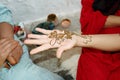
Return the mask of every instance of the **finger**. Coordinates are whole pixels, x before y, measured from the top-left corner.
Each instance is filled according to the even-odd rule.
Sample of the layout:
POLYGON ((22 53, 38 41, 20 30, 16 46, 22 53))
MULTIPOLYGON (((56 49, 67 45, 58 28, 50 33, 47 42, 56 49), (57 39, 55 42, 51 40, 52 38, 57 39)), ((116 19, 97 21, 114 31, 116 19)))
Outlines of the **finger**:
POLYGON ((22 47, 23 46, 19 45, 11 52, 11 56, 13 56, 16 60, 17 62, 21 56, 19 55, 22 55, 23 51, 22 47))
POLYGON ((45 44, 43 45, 32 50, 31 50, 30 54, 35 54, 39 52, 47 50, 51 48, 51 45, 49 44, 45 44))
POLYGON ((38 35, 34 34, 30 34, 29 33, 28 38, 34 38, 38 39, 43 38, 48 38, 48 36, 44 35, 38 35))
POLYGON ((2 39, 0 42, 0 47, 3 47, 10 42, 9 41, 8 39, 2 39))
POLYGON ((16 64, 16 61, 13 55, 15 53, 13 52, 18 53, 14 51, 18 48, 18 44, 14 49, 14 50, 11 51, 7 58, 7 59, 10 63, 12 65, 16 64))
POLYGON ((6 53, 6 55, 10 53, 18 44, 17 42, 11 42, 11 43, 4 45, 6 46, 1 48, 3 48, 2 51, 2 55, 5 55, 6 53))
POLYGON ((0 45, 1 44, 7 41, 7 39, 1 39, 0 41, 0 45))
POLYGON ((36 40, 32 39, 27 39, 23 42, 26 44, 33 44, 38 45, 46 43, 49 43, 50 42, 49 39, 34 39, 36 40))
POLYGON ((10 41, 6 40, 5 39, 5 43, 4 40, 2 44, 0 47, 1 49, 0 58, 2 62, 3 63, 4 63, 11 51, 16 47, 16 43, 12 45, 11 46, 9 42, 9 44, 6 43, 10 41), (3 48, 3 46, 4 46, 4 47, 3 48))
POLYGON ((14 57, 13 56, 9 56, 7 59, 10 63, 11 65, 15 65, 17 63, 14 57))
POLYGON ((18 42, 14 41, 9 43, 5 45, 4 44, 4 48, 5 52, 9 52, 8 53, 12 51, 18 44, 18 42))
MULTIPOLYGON (((5 42, 1 43, 1 47, 5 48, 4 49, 8 46, 12 44, 16 44, 19 42, 12 40, 6 40, 5 42)), ((13 46, 15 45, 11 45, 13 46)))
POLYGON ((52 30, 48 30, 40 28, 36 28, 35 30, 40 32, 44 34, 49 34, 53 31, 52 30))
POLYGON ((57 58, 61 58, 62 53, 67 50, 71 48, 72 47, 68 47, 63 45, 64 46, 59 47, 56 54, 57 58))
POLYGON ((8 55, 7 59, 10 63, 12 65, 16 64, 16 60, 15 59, 13 55, 12 57, 12 53, 14 50, 8 55))
MULTIPOLYGON (((18 45, 17 49, 18 55, 15 55, 13 54, 14 57, 18 64, 19 61, 21 57, 22 56, 23 50, 21 45, 18 45), (18 55, 19 55, 19 56, 18 55)), ((16 52, 14 51, 14 52, 16 52)), ((15 53, 16 54, 16 53, 15 53)))
POLYGON ((12 44, 6 45, 6 47, 4 49, 2 54, 1 54, 4 59, 5 57, 5 60, 8 55, 8 53, 9 55, 12 51, 17 45, 15 42, 14 44, 10 45, 12 44))
POLYGON ((11 46, 8 48, 11 48, 3 51, 2 52, 0 55, 0 58, 2 62, 6 62, 5 61, 9 55, 11 51, 15 48, 15 46, 11 46))
POLYGON ((59 30, 48 30, 40 28, 36 28, 35 30, 40 32, 44 34, 49 34, 54 31, 57 31, 57 33, 63 33, 65 31, 59 30))
POLYGON ((23 52, 21 45, 18 44, 18 45, 11 53, 8 58, 7 58, 9 62, 13 65, 17 64, 18 63, 23 52))
POLYGON ((6 55, 10 54, 11 50, 12 52, 13 50, 18 44, 16 43, 12 43, 14 44, 10 44, 6 45, 6 46, 3 51, 3 55, 5 55, 6 53, 6 55))
POLYGON ((4 65, 5 63, 5 68, 6 68, 10 69, 10 65, 8 65, 5 61, 4 65))

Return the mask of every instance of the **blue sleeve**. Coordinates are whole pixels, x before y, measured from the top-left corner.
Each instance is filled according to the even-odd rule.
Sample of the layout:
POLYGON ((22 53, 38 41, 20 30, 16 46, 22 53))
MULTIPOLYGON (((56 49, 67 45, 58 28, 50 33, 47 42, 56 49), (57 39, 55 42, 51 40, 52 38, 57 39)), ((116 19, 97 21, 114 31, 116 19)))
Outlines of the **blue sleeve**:
POLYGON ((6 22, 12 25, 13 25, 12 13, 5 5, 1 4, 0 5, 0 22, 6 22))

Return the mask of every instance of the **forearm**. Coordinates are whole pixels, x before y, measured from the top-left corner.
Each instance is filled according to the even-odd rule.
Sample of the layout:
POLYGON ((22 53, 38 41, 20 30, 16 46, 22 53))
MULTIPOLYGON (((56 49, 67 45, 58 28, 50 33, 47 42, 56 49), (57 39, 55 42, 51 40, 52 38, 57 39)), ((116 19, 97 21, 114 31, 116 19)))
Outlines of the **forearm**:
POLYGON ((118 16, 110 15, 109 17, 108 15, 107 21, 106 19, 105 26, 106 28, 110 26, 114 27, 115 26, 120 26, 120 16, 118 16))
POLYGON ((92 48, 103 50, 108 51, 116 51, 120 50, 120 35, 118 34, 110 34, 106 35, 88 35, 90 36, 83 35, 82 37, 78 36, 77 37, 77 46, 83 47, 92 48))
POLYGON ((11 25, 8 23, 2 22, 4 23, 0 23, 0 39, 4 38, 13 39, 14 39, 14 35, 12 25, 11 25))

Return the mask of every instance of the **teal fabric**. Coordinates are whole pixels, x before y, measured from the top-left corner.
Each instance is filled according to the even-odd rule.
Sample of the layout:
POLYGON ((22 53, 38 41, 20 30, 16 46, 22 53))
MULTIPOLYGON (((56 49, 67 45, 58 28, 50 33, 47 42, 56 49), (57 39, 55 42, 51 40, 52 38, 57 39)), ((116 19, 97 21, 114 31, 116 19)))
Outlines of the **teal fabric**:
POLYGON ((48 30, 53 30, 55 27, 54 23, 50 22, 46 22, 48 21, 44 22, 43 22, 37 25, 32 31, 33 34, 43 34, 35 30, 37 28, 42 28, 48 30))
POLYGON ((7 22, 11 24, 12 26, 13 24, 12 15, 10 10, 5 6, 2 4, 0 4, 0 22, 7 22))
MULTIPOLYGON (((14 36, 15 40, 18 40, 23 47, 23 54, 21 58, 19 63, 14 66, 13 65, 10 69, 4 68, 2 68, 0 72, 0 80, 62 80, 64 79, 59 76, 55 74, 44 68, 40 67, 39 67, 33 63, 31 59, 30 60, 28 51, 27 46, 22 43, 16 36, 14 36)), ((13 25, 12 15, 10 10, 7 9, 4 5, 0 4, 0 22, 7 22, 13 25)))

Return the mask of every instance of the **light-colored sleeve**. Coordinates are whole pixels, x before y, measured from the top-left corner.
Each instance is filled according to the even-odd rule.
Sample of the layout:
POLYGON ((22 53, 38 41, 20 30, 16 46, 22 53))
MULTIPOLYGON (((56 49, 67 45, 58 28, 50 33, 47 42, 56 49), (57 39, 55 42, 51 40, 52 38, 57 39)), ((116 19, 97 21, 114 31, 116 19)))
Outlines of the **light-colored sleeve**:
POLYGON ((0 22, 6 22, 11 24, 12 26, 13 24, 12 13, 5 5, 1 4, 0 5, 0 22))

